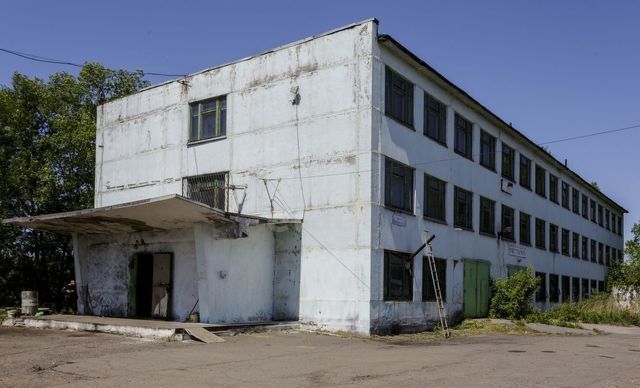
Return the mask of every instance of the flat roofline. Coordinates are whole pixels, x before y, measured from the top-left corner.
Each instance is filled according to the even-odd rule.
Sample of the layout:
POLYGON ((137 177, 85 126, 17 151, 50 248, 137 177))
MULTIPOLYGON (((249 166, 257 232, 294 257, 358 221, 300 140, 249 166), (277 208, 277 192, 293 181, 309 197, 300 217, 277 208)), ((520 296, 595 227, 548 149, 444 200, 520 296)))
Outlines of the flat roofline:
MULTIPOLYGON (((183 77, 172 79, 156 84, 148 86, 139 90, 135 94, 140 93, 145 91, 193 77, 200 74, 214 70, 246 61, 274 52, 289 48, 301 44, 323 37, 327 36, 365 24, 370 22, 379 23, 378 19, 372 17, 367 19, 330 30, 320 34, 314 35, 286 44, 262 51, 256 54, 232 61, 221 64, 188 74, 183 77)), ((120 98, 110 101, 100 106, 107 105, 120 99, 120 98)), ((121 98, 125 98, 129 96, 123 96, 121 98)))
POLYGON ((389 43, 407 56, 437 78, 443 82, 457 93, 468 100, 474 105, 491 118, 495 120, 505 129, 512 132, 526 143, 532 146, 538 151, 549 161, 561 170, 565 170, 577 180, 587 186, 594 195, 598 196, 610 205, 623 213, 628 213, 627 210, 605 194, 595 188, 577 173, 566 166, 549 153, 539 145, 534 142, 521 132, 509 124, 462 89, 452 82, 430 65, 412 52, 388 34, 378 34, 378 41, 384 43, 389 43))

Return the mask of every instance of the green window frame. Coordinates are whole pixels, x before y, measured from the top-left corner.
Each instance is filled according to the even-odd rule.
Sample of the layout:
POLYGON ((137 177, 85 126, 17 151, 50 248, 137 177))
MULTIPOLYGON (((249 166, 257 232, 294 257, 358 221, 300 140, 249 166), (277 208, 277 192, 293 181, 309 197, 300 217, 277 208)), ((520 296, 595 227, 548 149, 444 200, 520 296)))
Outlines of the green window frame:
POLYGON ((211 139, 221 138, 226 136, 226 114, 227 108, 226 95, 194 102, 190 104, 190 115, 189 142, 196 142, 211 139))

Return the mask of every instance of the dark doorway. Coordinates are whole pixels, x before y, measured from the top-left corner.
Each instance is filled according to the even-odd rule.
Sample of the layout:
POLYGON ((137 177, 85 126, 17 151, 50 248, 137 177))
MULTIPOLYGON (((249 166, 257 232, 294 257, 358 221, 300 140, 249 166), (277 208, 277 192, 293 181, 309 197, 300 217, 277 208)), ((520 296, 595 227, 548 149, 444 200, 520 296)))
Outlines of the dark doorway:
POLYGON ((131 259, 129 265, 129 276, 130 274, 128 317, 169 319, 170 303, 170 294, 172 279, 172 253, 137 253, 131 259))
POLYGON ((144 253, 137 255, 138 266, 136 276, 136 316, 140 317, 151 318, 151 305, 153 276, 153 254, 144 253))

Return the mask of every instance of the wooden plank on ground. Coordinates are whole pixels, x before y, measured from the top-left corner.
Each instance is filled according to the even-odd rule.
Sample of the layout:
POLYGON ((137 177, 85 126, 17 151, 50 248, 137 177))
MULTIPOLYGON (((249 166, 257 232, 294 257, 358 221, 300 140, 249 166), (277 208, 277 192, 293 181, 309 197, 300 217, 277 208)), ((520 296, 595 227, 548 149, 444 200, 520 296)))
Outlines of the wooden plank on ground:
POLYGON ((207 343, 216 343, 225 342, 225 340, 221 338, 209 331, 201 327, 190 327, 184 329, 191 337, 202 342, 207 343))

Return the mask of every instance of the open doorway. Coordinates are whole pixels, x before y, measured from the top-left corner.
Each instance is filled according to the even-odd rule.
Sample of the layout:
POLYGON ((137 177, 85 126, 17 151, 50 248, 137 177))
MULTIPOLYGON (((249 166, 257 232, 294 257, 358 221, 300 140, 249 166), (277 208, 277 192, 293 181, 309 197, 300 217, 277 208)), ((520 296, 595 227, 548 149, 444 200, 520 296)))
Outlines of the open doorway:
POLYGON ((129 288, 129 298, 128 317, 164 319, 170 319, 170 300, 172 280, 172 264, 173 258, 171 253, 150 253, 146 252, 134 254, 131 259, 129 265, 129 273, 130 277, 129 288))

